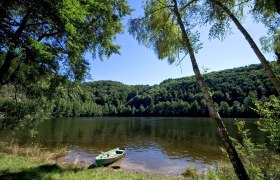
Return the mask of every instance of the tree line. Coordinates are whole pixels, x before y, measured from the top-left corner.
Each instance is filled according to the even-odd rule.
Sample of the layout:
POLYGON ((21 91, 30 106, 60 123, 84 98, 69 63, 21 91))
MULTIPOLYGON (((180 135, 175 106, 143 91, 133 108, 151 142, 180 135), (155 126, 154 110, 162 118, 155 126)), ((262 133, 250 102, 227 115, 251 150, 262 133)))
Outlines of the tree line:
MULTIPOLYGON (((164 81, 158 85, 151 86, 145 85, 126 85, 119 82, 109 81, 100 81, 84 83, 72 88, 62 90, 58 97, 54 102, 53 116, 58 116, 148 116, 185 116, 204 117, 208 116, 207 106, 194 76, 189 77, 176 79, 169 79, 164 81)), ((223 117, 258 117, 258 113, 253 110, 255 100, 268 101, 270 96, 277 96, 277 92, 265 74, 260 64, 209 73, 204 75, 206 83, 210 88, 214 102, 216 108, 223 117)))
MULTIPOLYGON (((23 109, 20 105, 25 106, 29 106, 26 104, 39 104, 43 102, 51 115, 55 117, 83 117, 106 116, 171 116, 208 117, 208 110, 204 99, 194 76, 175 79, 169 79, 164 81, 158 85, 148 86, 150 85, 126 85, 122 83, 113 81, 100 81, 79 83, 75 83, 68 81, 65 83, 61 83, 56 86, 45 86, 43 81, 27 89, 20 87, 17 90, 13 85, 5 86, 1 89, 0 107, 0 111, 4 112, 8 109, 15 109, 15 103, 23 109)), ((256 100, 267 102, 271 96, 278 96, 276 91, 260 64, 253 65, 204 74, 205 80, 210 89, 215 107, 223 117, 259 117, 258 113, 254 110, 256 100)), ((279 67, 275 66, 275 71, 279 73, 279 67)), ((42 106, 35 105, 38 109, 42 106)))

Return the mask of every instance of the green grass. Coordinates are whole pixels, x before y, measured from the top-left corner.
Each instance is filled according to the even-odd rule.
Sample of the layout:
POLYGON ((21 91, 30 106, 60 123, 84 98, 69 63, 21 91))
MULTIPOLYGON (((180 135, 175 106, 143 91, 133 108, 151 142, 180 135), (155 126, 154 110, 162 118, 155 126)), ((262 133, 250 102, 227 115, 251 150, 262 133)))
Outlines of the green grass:
POLYGON ((0 142, 0 152, 10 154, 21 156, 34 157, 41 159, 44 159, 56 161, 58 159, 65 156, 67 153, 67 147, 60 147, 54 148, 50 150, 50 149, 43 148, 41 147, 37 144, 31 145, 26 147, 22 147, 20 146, 16 143, 0 142))
MULTIPOLYGON (((0 143, 0 179, 42 179, 101 179, 112 179, 116 180, 131 179, 158 180, 171 179, 184 179, 184 178, 193 180, 202 179, 208 180, 225 179, 229 179, 233 180, 237 179, 236 175, 230 162, 222 161, 210 167, 206 171, 202 171, 197 167, 190 166, 186 168, 186 170, 182 172, 182 176, 173 176, 161 174, 130 171, 120 169, 104 168, 99 168, 87 169, 89 168, 78 164, 65 164, 62 160, 67 151, 65 148, 60 149, 58 148, 51 151, 39 147, 41 146, 22 147, 15 145, 11 145, 4 143, 0 143)), ((278 154, 264 161, 260 153, 257 159, 258 163, 254 161, 249 161, 252 163, 244 163, 249 174, 252 179, 273 179, 277 180, 280 179, 280 168, 279 166, 280 158, 278 154)), ((269 155, 264 157, 270 157, 269 155)))
POLYGON ((179 176, 170 176, 166 175, 149 173, 118 170, 113 169, 109 168, 101 168, 87 169, 87 167, 79 167, 72 165, 59 165, 48 160, 44 160, 40 158, 33 157, 29 157, 4 153, 0 153, 0 179, 62 179, 101 179, 112 179, 116 180, 131 179, 167 179, 183 179, 179 176))

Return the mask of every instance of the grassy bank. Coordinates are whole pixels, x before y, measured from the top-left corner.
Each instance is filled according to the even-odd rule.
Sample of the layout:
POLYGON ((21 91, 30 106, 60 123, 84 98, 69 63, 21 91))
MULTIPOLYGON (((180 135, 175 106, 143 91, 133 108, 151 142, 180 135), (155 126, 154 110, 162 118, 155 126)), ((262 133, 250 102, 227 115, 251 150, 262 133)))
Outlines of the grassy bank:
MULTIPOLYGON (((169 179, 190 179, 194 180, 203 179, 207 180, 228 179, 234 180, 237 179, 231 164, 228 162, 220 162, 216 165, 209 168, 205 171, 195 167, 187 167, 185 171, 182 172, 182 176, 173 176, 160 174, 130 171, 120 169, 104 168, 94 168, 90 169, 86 166, 82 166, 78 164, 66 164, 63 160, 67 150, 59 148, 51 151, 37 146, 23 148, 16 145, 9 146, 0 143, 0 179, 52 179, 115 179, 121 179, 119 180, 128 179, 169 179)), ((278 155, 265 161, 263 157, 271 157, 269 156, 264 156, 264 153, 260 153, 258 158, 249 159, 244 159, 246 167, 251 178, 254 179, 280 179, 279 157, 278 155)))
MULTIPOLYGON (((70 164, 66 165, 58 164, 56 158, 60 156, 53 156, 57 153, 41 152, 41 155, 35 156, 36 153, 29 151, 29 153, 22 153, 25 151, 21 149, 21 153, 12 154, 5 152, 0 152, 0 179, 68 179, 120 179, 159 179, 183 179, 183 177, 177 176, 171 176, 159 174, 146 173, 142 172, 136 172, 120 170, 116 170, 111 168, 98 168, 88 169, 88 167, 79 166, 70 164)), ((37 150, 34 151, 37 152, 37 150)))

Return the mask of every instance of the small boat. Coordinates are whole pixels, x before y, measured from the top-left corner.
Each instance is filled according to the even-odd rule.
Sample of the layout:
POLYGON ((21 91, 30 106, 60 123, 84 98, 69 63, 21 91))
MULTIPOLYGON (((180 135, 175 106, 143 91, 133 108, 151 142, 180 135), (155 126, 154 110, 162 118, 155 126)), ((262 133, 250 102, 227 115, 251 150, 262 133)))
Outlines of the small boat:
POLYGON ((125 149, 121 149, 118 148, 105 152, 102 153, 95 158, 96 166, 98 167, 102 166, 107 165, 116 161, 123 157, 125 153, 125 149))

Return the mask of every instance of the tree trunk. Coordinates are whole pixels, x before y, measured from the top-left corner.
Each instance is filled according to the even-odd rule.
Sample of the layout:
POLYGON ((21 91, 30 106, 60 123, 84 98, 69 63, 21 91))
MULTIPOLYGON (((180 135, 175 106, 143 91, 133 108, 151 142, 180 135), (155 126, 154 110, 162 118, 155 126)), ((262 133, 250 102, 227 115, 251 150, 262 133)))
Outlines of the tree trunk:
POLYGON ((224 11, 231 19, 244 36, 245 38, 248 42, 258 58, 263 66, 268 76, 272 82, 278 94, 280 95, 280 82, 277 78, 273 71, 272 71, 271 67, 266 59, 256 44, 252 38, 246 30, 232 12, 224 5, 221 2, 214 0, 211 1, 213 2, 222 9, 224 10, 224 11))
POLYGON ((280 63, 280 55, 276 50, 275 52, 277 60, 276 58, 276 60, 279 65, 280 63))
POLYGON ((275 4, 275 8, 279 15, 280 15, 280 1, 278 0, 274 0, 275 4))
POLYGON ((202 91, 204 97, 207 103, 207 105, 209 112, 210 118, 212 119, 218 130, 218 134, 219 134, 222 140, 222 142, 227 152, 232 164, 239 179, 245 180, 249 179, 249 177, 242 162, 241 161, 235 148, 232 142, 229 137, 228 133, 224 125, 218 112, 215 108, 213 101, 208 88, 200 72, 199 68, 197 64, 192 45, 188 36, 188 34, 182 21, 182 19, 178 9, 177 1, 173 0, 174 4, 174 12, 176 16, 178 25, 180 26, 181 31, 185 47, 187 48, 189 53, 195 75, 198 82, 202 91))
POLYGON ((7 78, 9 70, 11 66, 12 60, 16 57, 18 57, 15 54, 15 50, 18 43, 19 43, 18 40, 21 35, 23 31, 26 27, 26 25, 28 22, 29 14, 30 16, 31 12, 32 11, 28 10, 24 17, 23 17, 20 25, 16 31, 13 35, 11 39, 11 44, 4 60, 4 62, 0 68, 0 89, 2 85, 10 81, 9 80, 9 79, 5 81, 5 78, 7 78))
POLYGON ((9 75, 8 74, 11 64, 13 58, 14 60, 15 56, 12 51, 14 50, 9 50, 6 55, 4 61, 4 62, 1 67, 0 70, 0 87, 8 81, 9 80, 6 80, 4 79, 8 77, 5 77, 9 75))

